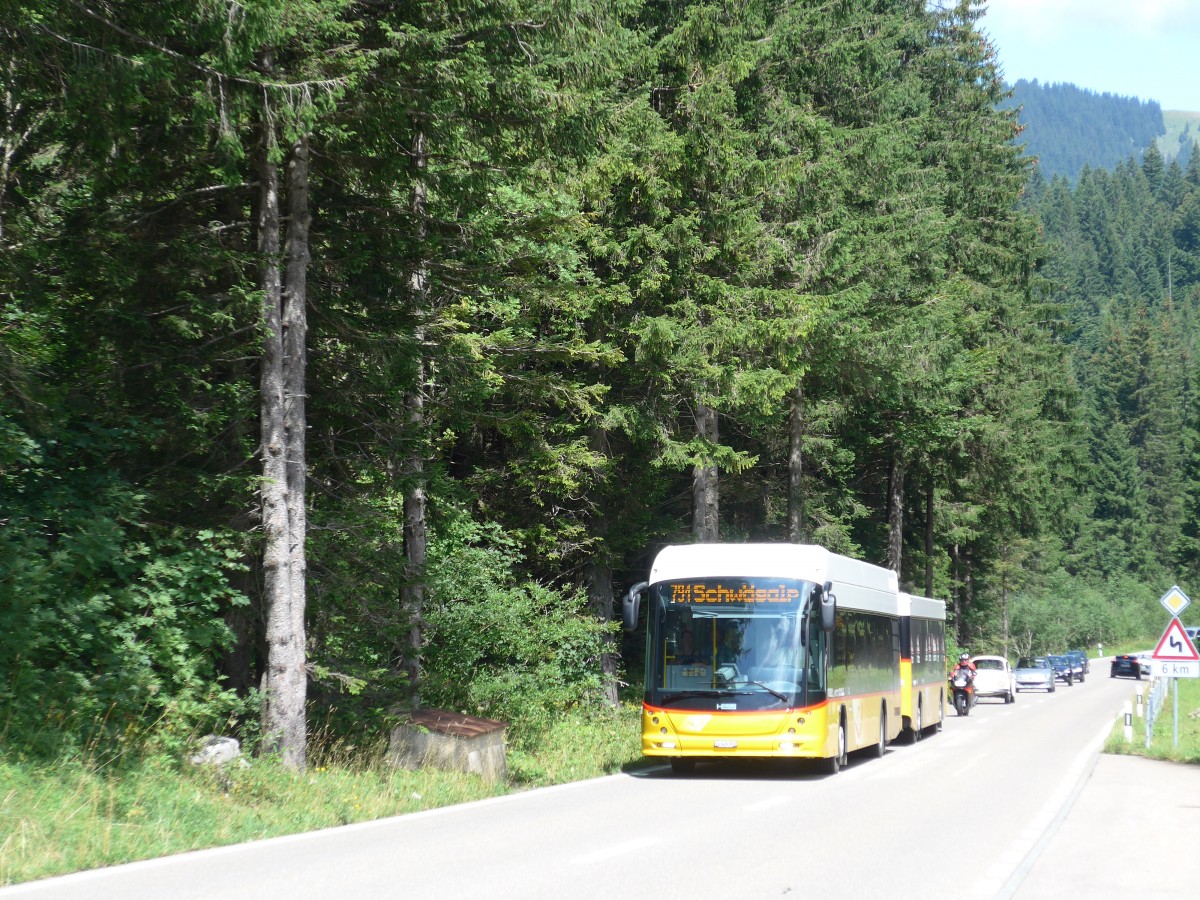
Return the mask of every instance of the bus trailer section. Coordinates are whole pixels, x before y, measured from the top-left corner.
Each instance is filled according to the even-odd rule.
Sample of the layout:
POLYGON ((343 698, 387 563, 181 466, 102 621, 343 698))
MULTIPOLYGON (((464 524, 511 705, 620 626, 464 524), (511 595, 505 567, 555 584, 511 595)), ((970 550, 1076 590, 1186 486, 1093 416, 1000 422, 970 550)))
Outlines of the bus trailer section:
POLYGON ((940 600, 903 593, 899 595, 900 610, 901 672, 901 711, 905 735, 911 741, 916 741, 931 730, 940 730, 945 717, 946 703, 946 664, 945 631, 946 603, 940 600))

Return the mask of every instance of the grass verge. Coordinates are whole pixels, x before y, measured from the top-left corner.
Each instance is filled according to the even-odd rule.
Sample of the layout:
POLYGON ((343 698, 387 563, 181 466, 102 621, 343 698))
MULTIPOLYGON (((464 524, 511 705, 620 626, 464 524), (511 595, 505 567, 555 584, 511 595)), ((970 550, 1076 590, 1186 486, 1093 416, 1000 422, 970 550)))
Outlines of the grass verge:
POLYGON ((258 759, 219 768, 194 768, 164 755, 148 755, 114 764, 75 758, 40 763, 0 749, 0 886, 103 866, 392 816, 500 795, 523 789, 597 777, 640 764, 639 707, 629 706, 608 714, 576 713, 560 718, 547 732, 509 751, 509 782, 491 785, 473 776, 429 770, 401 771, 387 767, 383 745, 350 751, 337 747, 313 751, 314 764, 304 773, 292 773, 270 759, 258 759))
MULTIPOLYGON (((1200 764, 1200 679, 1173 679, 1178 683, 1179 699, 1178 746, 1174 740, 1174 687, 1167 697, 1155 722, 1149 748, 1145 747, 1145 721, 1135 716, 1133 720, 1133 740, 1127 744, 1124 737, 1123 720, 1119 718, 1104 747, 1105 752, 1196 764, 1200 764)), ((1136 703, 1135 696, 1131 690, 1130 700, 1136 703)))

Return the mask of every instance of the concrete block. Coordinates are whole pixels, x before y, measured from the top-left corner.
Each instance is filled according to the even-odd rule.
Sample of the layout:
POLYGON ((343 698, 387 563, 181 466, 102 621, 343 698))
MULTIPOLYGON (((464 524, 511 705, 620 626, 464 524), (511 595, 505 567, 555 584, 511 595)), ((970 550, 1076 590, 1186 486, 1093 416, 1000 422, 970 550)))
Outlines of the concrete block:
POLYGON ((416 769, 427 767, 475 774, 489 781, 500 781, 506 777, 505 723, 444 710, 427 709, 406 713, 403 721, 393 728, 389 741, 389 762, 397 768, 416 769))

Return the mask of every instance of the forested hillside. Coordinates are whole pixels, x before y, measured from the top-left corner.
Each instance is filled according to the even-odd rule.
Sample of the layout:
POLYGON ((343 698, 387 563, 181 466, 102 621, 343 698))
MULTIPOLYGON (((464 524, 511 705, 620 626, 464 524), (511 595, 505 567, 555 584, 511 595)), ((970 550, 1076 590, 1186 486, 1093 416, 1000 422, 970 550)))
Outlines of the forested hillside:
POLYGON ((1072 569, 1111 577, 1128 572, 1157 583, 1197 577, 1197 459, 1196 335, 1200 305, 1200 159, 1193 155, 1185 172, 1175 161, 1166 166, 1156 148, 1150 147, 1141 163, 1131 158, 1110 171, 1088 170, 1073 188, 1064 178, 1034 183, 1028 200, 1044 224, 1047 248, 1043 274, 1069 329, 1066 335, 1078 388, 1084 459, 1078 525, 1069 531, 1065 549, 1072 569))
POLYGON ((616 702, 620 681, 637 677, 638 641, 616 638, 612 603, 668 541, 806 540, 894 567, 907 589, 949 599, 959 636, 979 648, 1107 641, 1143 633, 1140 613, 1194 551, 1190 313, 1196 301, 1197 175, 1146 163, 1041 186, 1021 205, 1030 165, 1014 146, 1018 125, 968 3, 944 10, 898 0, 872 4, 626 0, 371 3, 348 0, 147 3, 4 0, 0 44, 9 85, 0 107, 0 726, 21 744, 232 726, 297 767, 305 765, 306 719, 336 730, 376 726, 395 705, 441 705, 513 721, 518 738, 568 706, 616 702))
POLYGON ((1200 112, 1178 111, 1163 111, 1165 133, 1156 141, 1157 147, 1167 161, 1176 161, 1182 168, 1186 169, 1195 150, 1197 141, 1200 141, 1200 112))
POLYGON ((1003 102, 1004 107, 1018 109, 1018 118, 1024 128, 1019 141, 1025 144, 1027 154, 1037 158, 1041 175, 1048 180, 1061 174, 1073 182, 1084 167, 1112 169, 1132 155, 1138 158, 1165 130, 1162 111, 1157 100, 1097 93, 1068 83, 1041 83, 1037 80, 1019 79, 1011 88, 1011 96, 1003 102))

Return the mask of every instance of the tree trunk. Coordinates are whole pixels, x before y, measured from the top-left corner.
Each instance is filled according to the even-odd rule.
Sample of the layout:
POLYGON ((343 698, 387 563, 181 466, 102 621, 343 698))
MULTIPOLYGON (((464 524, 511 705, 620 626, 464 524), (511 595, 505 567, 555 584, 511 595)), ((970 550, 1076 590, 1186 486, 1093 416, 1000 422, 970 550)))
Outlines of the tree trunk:
MULTIPOLYGON (((404 520, 405 576, 401 592, 401 605, 408 624, 408 641, 404 650, 403 667, 407 676, 411 708, 420 709, 420 662, 423 637, 423 616, 427 543, 426 516, 426 477, 424 459, 425 434, 427 429, 425 403, 427 364, 424 358, 425 324, 430 314, 427 263, 422 259, 414 268, 408 280, 416 322, 415 337, 419 358, 414 387, 406 396, 407 422, 410 449, 402 466, 405 488, 403 507, 404 520)), ((418 243, 423 249, 427 236, 428 197, 425 179, 428 157, 425 133, 418 131, 413 144, 413 158, 416 171, 411 201, 418 243)))
MULTIPOLYGON (((281 284, 279 171, 270 156, 274 145, 274 119, 267 99, 264 109, 264 143, 260 168, 259 257, 265 335, 261 379, 261 412, 263 471, 262 493, 264 606, 267 658, 263 689, 263 734, 265 751, 278 753, 286 766, 302 769, 306 760, 305 557, 306 524, 305 505, 305 452, 306 272, 308 257, 307 140, 301 139, 288 149, 288 231, 286 277, 281 284)), ((271 70, 270 54, 263 56, 264 71, 271 70)))
POLYGON ((286 450, 284 407, 283 345, 281 310, 279 177, 277 167, 269 158, 273 141, 269 133, 271 118, 269 110, 264 118, 263 160, 260 166, 260 202, 258 228, 259 282, 263 297, 264 344, 260 377, 261 410, 260 414, 263 473, 261 489, 263 541, 263 601, 268 660, 263 676, 263 728, 265 749, 274 749, 286 729, 282 679, 288 665, 281 661, 291 639, 286 627, 290 588, 288 546, 286 450))
POLYGON ((307 380, 307 270, 310 259, 309 225, 311 221, 308 190, 310 158, 308 136, 303 134, 290 146, 287 167, 287 242, 282 309, 285 392, 284 424, 287 441, 287 502, 290 597, 288 628, 292 636, 291 658, 288 675, 289 723, 284 762, 302 769, 306 761, 306 710, 307 676, 306 666, 307 544, 307 380))
POLYGON ((898 574, 901 570, 903 547, 903 508, 905 465, 901 450, 897 449, 892 458, 889 480, 888 505, 888 513, 889 533, 887 566, 898 574))
MULTIPOLYGON (((615 607, 612 568, 605 559, 595 556, 587 566, 586 577, 590 608, 595 616, 606 624, 613 621, 615 607)), ((614 634, 605 634, 603 641, 603 648, 600 659, 602 696, 606 704, 614 708, 618 705, 618 669, 619 655, 614 634)))
MULTIPOLYGON (((589 607, 593 615, 606 624, 613 622, 615 610, 615 601, 613 589, 613 575, 607 543, 608 525, 605 499, 602 484, 596 491, 595 503, 596 513, 591 524, 591 529, 596 538, 596 546, 587 565, 585 577, 589 600, 589 607)), ((602 697, 609 706, 615 708, 618 704, 619 649, 614 634, 605 634, 603 641, 603 647, 600 660, 602 697)), ((592 451, 606 456, 608 451, 607 435, 602 427, 592 425, 589 430, 589 446, 592 451)))
POLYGON ((933 598, 933 591, 934 563, 933 559, 934 545, 934 510, 935 488, 934 476, 932 470, 929 473, 926 491, 925 528, 925 596, 933 598))
POLYGON ((1010 629, 1008 605, 1008 580, 1006 575, 1002 577, 1001 586, 1002 629, 1004 654, 1007 659, 1010 645, 1010 629))
MULTIPOLYGON (((973 579, 973 566, 972 559, 968 556, 964 568, 964 579, 962 595, 960 603, 960 611, 963 618, 968 610, 973 607, 973 590, 974 586, 973 579)), ((969 638, 965 628, 965 624, 961 618, 957 625, 958 640, 961 644, 965 644, 969 638)))
MULTIPOLYGON (((715 542, 719 539, 718 526, 719 500, 718 485, 718 470, 715 464, 708 462, 696 463, 694 474, 693 503, 693 532, 696 542, 715 542)), ((717 412, 702 403, 696 403, 694 418, 698 436, 714 446, 718 440, 718 421, 717 412)))
MULTIPOLYGON (((427 552, 426 501, 424 462, 416 449, 407 461, 406 473, 411 486, 406 490, 403 503, 405 556, 406 560, 404 581, 401 592, 402 606, 408 626, 408 640, 404 662, 404 669, 407 679, 412 710, 420 709, 421 652, 423 640, 423 611, 425 591, 424 578, 427 552)), ((415 429, 424 427, 423 398, 418 393, 409 396, 409 423, 415 429)))
POLYGON ((958 632, 958 624, 961 620, 961 585, 960 574, 961 568, 960 564, 961 560, 959 545, 955 543, 951 549, 951 608, 953 612, 955 636, 958 632))
POLYGON ((804 395, 802 382, 796 386, 792 396, 789 425, 788 484, 788 540, 793 543, 804 543, 809 539, 804 525, 806 515, 803 482, 804 395))

